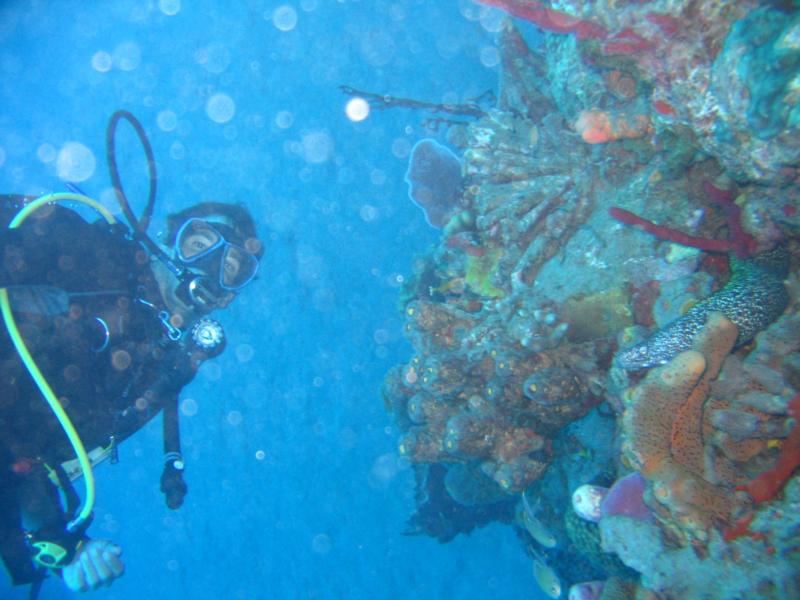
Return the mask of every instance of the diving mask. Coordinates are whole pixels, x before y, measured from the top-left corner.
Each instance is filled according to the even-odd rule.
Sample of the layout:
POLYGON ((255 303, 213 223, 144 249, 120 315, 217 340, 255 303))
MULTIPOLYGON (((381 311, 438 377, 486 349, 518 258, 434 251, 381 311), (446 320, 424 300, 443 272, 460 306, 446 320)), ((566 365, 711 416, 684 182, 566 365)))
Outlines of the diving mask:
MULTIPOLYGON (((186 221, 178 231, 175 242, 175 248, 178 259, 187 266, 204 271, 210 276, 216 278, 219 288, 226 291, 238 291, 250 282, 256 275, 258 268, 258 258, 244 247, 229 241, 222 232, 230 228, 221 224, 213 224, 202 219, 193 218, 186 221)), ((232 231, 227 235, 231 237, 232 231)))

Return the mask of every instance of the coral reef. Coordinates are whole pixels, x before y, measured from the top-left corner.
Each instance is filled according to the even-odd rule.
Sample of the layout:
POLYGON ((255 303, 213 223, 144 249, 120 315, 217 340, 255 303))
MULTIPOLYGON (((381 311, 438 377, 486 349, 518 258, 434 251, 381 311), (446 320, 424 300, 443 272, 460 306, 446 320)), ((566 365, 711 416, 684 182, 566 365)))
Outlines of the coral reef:
POLYGON ((568 0, 482 0, 540 28, 534 49, 509 21, 498 34, 501 71, 496 105, 470 113, 471 123, 450 124, 446 140, 462 156, 458 192, 438 219, 442 239, 426 255, 418 257, 400 295, 406 334, 415 354, 387 374, 383 397, 402 432, 399 447, 417 474, 418 496, 410 531, 447 539, 493 520, 514 526, 547 594, 572 587, 576 598, 772 598, 798 596, 800 487, 800 326, 796 238, 800 232, 800 200, 797 74, 800 63, 800 10, 755 2, 674 1, 591 3, 568 0))
MULTIPOLYGON (((385 391, 401 422, 409 423, 399 449, 415 463, 469 464, 477 467, 507 492, 523 491, 544 472, 552 456, 551 441, 563 426, 579 418, 599 401, 596 374, 598 361, 609 361, 611 348, 607 340, 564 343, 569 324, 560 321, 556 306, 536 294, 532 285, 539 267, 554 256, 578 228, 591 210, 593 194, 588 179, 577 174, 572 151, 567 153, 564 139, 574 135, 556 120, 545 118, 537 123, 526 118, 527 107, 515 101, 529 94, 508 89, 525 81, 509 76, 498 106, 466 128, 464 157, 465 191, 461 203, 471 213, 466 225, 447 228, 445 241, 424 264, 433 274, 420 273, 407 290, 406 332, 418 355, 407 365, 389 376, 385 391), (437 285, 419 285, 423 278, 437 285)), ((508 29, 505 42, 511 74, 541 68, 516 31, 508 29)))

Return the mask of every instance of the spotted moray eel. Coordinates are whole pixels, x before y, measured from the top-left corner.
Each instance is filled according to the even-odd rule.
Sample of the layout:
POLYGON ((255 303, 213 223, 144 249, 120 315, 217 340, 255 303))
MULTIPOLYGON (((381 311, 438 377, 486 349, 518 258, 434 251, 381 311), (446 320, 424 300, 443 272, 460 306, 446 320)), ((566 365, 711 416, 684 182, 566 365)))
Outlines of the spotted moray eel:
POLYGON ((731 256, 731 277, 726 285, 708 298, 695 305, 684 315, 672 321, 645 340, 619 352, 615 359, 617 365, 628 370, 642 369, 665 364, 681 352, 691 348, 694 337, 703 327, 709 314, 714 311, 721 312, 737 326, 739 331, 736 346, 745 344, 782 314, 789 302, 789 297, 783 282, 789 271, 789 255, 785 247, 779 246, 774 249, 745 260, 731 256))

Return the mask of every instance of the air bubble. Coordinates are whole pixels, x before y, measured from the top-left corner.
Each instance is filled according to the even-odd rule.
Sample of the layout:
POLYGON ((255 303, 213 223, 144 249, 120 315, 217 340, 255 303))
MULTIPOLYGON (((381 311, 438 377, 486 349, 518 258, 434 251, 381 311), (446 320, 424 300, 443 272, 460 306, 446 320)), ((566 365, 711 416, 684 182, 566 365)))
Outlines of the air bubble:
POLYGON ((186 154, 186 150, 184 145, 180 141, 175 141, 170 147, 169 153, 171 158, 176 160, 180 160, 184 158, 186 154))
POLYGON ((57 154, 56 150, 52 144, 46 143, 41 144, 37 150, 37 155, 40 160, 44 163, 49 163, 56 159, 57 154))
POLYGON ((133 71, 140 65, 141 59, 141 51, 138 45, 133 42, 123 42, 116 47, 113 53, 112 63, 123 71, 133 71))
POLYGON ((494 67, 498 65, 500 61, 500 56, 499 52, 497 48, 493 46, 486 46, 481 49, 480 54, 480 61, 482 65, 489 68, 494 67))
POLYGON ((330 136, 325 132, 320 131, 308 133, 302 137, 302 150, 304 159, 308 162, 314 164, 321 164, 328 161, 333 153, 333 142, 330 136))
POLYGON ((242 363, 246 363, 253 359, 254 353, 254 349, 251 345, 247 344, 241 344, 236 347, 235 353, 238 361, 242 363))
POLYGON ((171 131, 175 129, 177 125, 177 115, 173 111, 169 110, 163 110, 158 114, 157 119, 157 124, 159 128, 163 131, 167 132, 171 131))
POLYGON ((159 8, 161 12, 168 16, 174 16, 180 11, 181 7, 181 0, 159 0, 159 8))
POLYGON ((283 110, 278 112, 275 118, 275 123, 279 128, 284 129, 288 129, 293 124, 294 118, 293 114, 288 111, 283 110))
POLYGON ((231 120, 235 114, 235 103, 231 97, 223 93, 217 93, 210 97, 206 104, 206 112, 209 118, 213 121, 220 124, 225 123, 231 120))
POLYGON ((370 107, 368 103, 365 99, 356 97, 358 98, 353 98, 347 102, 345 110, 347 116, 351 121, 358 122, 365 120, 368 116, 370 111, 370 107))
POLYGON ((296 10, 291 5, 282 5, 275 9, 272 15, 272 21, 275 27, 281 31, 287 32, 295 28, 298 18, 296 10))
POLYGON ((329 553, 332 547, 332 543, 330 537, 325 534, 317 534, 312 540, 312 548, 313 552, 319 554, 323 555, 329 553))
POLYGON ((113 62, 110 54, 105 51, 97 51, 92 57, 91 63, 93 68, 97 71, 103 73, 108 72, 112 67, 113 62))
POLYGON ((375 207, 371 205, 366 204, 362 205, 359 211, 359 215, 362 220, 366 222, 371 222, 377 219, 378 215, 378 211, 375 207))
POLYGON ((85 181, 94 173, 96 165, 95 157, 89 148, 82 144, 77 142, 67 142, 61 149, 58 154, 56 164, 57 174, 59 178, 66 181, 77 182, 85 181))
POLYGON ((197 403, 194 399, 190 398, 186 398, 181 402, 180 409, 182 414, 188 417, 195 416, 198 412, 199 407, 197 403))

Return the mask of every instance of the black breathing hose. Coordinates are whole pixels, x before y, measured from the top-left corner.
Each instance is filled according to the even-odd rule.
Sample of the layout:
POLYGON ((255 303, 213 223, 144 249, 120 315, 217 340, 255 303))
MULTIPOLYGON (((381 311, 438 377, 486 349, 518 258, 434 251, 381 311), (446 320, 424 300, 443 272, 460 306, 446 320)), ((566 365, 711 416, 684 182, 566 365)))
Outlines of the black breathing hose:
POLYGON ((112 184, 121 208, 127 219, 137 233, 144 235, 148 227, 153 213, 157 188, 157 181, 156 164, 151 146, 147 135, 138 119, 131 112, 124 110, 117 110, 110 118, 106 132, 106 149, 107 159, 112 184), (115 139, 117 124, 122 119, 127 120, 134 129, 141 143, 147 159, 149 178, 149 191, 147 203, 140 219, 133 214, 123 188, 116 159, 115 139))

